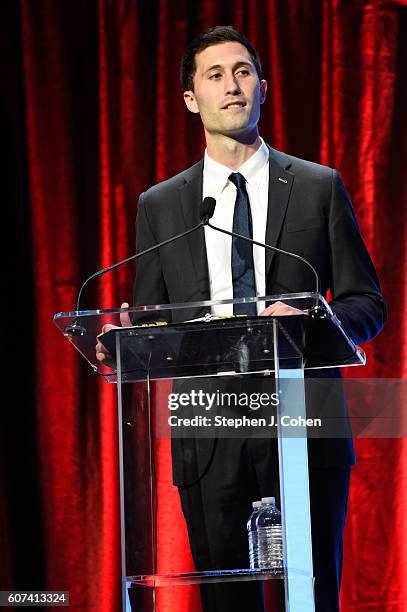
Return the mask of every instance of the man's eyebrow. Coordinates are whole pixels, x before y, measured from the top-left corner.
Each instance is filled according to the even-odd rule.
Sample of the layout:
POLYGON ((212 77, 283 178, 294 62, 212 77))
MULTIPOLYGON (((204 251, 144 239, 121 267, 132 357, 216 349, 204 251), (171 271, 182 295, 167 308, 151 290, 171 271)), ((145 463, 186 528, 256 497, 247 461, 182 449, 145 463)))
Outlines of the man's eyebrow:
MULTIPOLYGON (((233 65, 233 69, 235 69, 243 65, 246 66, 253 67, 253 64, 248 60, 240 60, 233 65)), ((224 66, 220 64, 214 64, 207 68, 204 72, 204 74, 211 71, 212 70, 220 70, 224 68, 224 66)))

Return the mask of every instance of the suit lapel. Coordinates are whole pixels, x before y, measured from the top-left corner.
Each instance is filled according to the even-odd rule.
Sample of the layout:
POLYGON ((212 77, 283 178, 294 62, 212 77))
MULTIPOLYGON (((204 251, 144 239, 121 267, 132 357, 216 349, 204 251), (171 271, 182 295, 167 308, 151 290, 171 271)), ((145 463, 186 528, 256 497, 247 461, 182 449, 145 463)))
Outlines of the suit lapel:
MULTIPOLYGON (((268 205, 266 232, 266 243, 271 246, 276 246, 281 232, 291 191, 294 178, 294 174, 286 170, 292 164, 287 156, 269 147, 270 152, 269 161, 269 182, 268 205)), ((265 257, 266 265, 266 279, 276 252, 267 249, 265 257)))
MULTIPOLYGON (((199 208, 203 195, 203 159, 191 168, 188 176, 186 177, 185 182, 179 189, 182 211, 186 230, 199 223, 199 208)), ((187 237, 191 260, 193 264, 196 280, 202 294, 202 299, 210 299, 209 276, 205 240, 203 228, 187 237)))

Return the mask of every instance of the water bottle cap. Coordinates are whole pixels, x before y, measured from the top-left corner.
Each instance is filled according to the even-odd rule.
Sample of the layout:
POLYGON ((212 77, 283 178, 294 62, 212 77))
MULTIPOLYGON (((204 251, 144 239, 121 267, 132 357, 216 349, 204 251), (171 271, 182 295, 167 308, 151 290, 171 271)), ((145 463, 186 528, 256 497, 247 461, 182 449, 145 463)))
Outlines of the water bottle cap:
POLYGON ((256 501, 252 502, 252 505, 253 509, 254 509, 258 508, 262 506, 262 501, 256 501))
POLYGON ((275 497, 262 497, 261 501, 263 502, 261 503, 275 505, 275 497))

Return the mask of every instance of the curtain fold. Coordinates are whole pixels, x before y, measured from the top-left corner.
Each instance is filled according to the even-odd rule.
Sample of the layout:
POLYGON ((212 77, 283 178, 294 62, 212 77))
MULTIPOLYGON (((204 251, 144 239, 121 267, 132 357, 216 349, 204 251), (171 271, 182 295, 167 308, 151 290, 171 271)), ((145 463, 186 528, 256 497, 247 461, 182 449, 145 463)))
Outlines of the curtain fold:
MULTIPOLYGON (((407 378, 406 255, 406 89, 407 3, 373 0, 288 0, 179 2, 114 0, 78 0, 74 3, 20 0, 20 29, 23 57, 21 69, 25 96, 25 150, 20 153, 27 158, 31 229, 37 376, 32 410, 36 417, 35 439, 38 448, 45 577, 43 588, 71 590, 71 608, 117 612, 120 608, 120 572, 117 437, 114 389, 97 380, 51 324, 54 312, 73 310, 80 281, 93 272, 135 252, 134 224, 138 197, 147 187, 176 173, 201 158, 204 146, 200 120, 185 110, 179 80, 179 64, 185 44, 202 29, 223 22, 244 30, 258 47, 269 88, 268 99, 262 109, 261 132, 267 142, 291 154, 336 167, 341 172, 353 200, 364 237, 377 267, 390 316, 383 334, 367 346, 368 366, 359 376, 407 378)), ((358 463, 353 472, 346 537, 342 605, 347 612, 403 612, 407 607, 407 547, 405 527, 407 451, 404 439, 357 441, 358 463)), ((134 270, 131 265, 102 277, 85 291, 83 307, 115 308, 131 297, 134 270)), ((171 512, 179 513, 179 498, 172 496, 158 517, 159 543, 169 564, 176 544, 185 571, 192 567, 184 524, 178 524, 174 541, 169 541, 161 526, 171 512)), ((196 591, 187 587, 159 592, 160 610, 198 610, 196 591)), ((161 440, 156 449, 158 485, 171 479, 170 465, 161 462, 166 442, 161 440)), ((8 526, 8 504, 1 504, 1 525, 8 526)), ((10 583, 12 547, 6 540, 9 560, 7 574, 10 583)))

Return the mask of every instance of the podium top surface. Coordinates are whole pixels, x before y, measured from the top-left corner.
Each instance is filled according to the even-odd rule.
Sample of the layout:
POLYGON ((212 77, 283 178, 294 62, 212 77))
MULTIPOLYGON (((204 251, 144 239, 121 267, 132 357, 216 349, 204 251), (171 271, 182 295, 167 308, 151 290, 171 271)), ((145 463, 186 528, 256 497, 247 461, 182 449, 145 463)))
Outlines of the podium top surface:
POLYGON ((116 348, 120 346, 122 374, 128 372, 127 381, 188 376, 274 371, 274 334, 279 330, 278 352, 281 366, 289 368, 302 361, 304 369, 364 365, 365 357, 363 350, 356 346, 343 329, 340 322, 322 296, 310 292, 238 299, 141 306, 124 309, 92 310, 55 313, 54 323, 97 373, 108 382, 116 382, 117 364, 116 348), (278 300, 301 311, 298 315, 276 317, 233 315, 233 304, 239 303, 256 302, 258 312, 278 300), (101 363, 96 358, 95 347, 98 336, 113 355, 110 363, 101 363), (127 313, 134 324, 130 327, 121 327, 120 317, 127 313), (120 345, 115 339, 120 334, 120 345))

